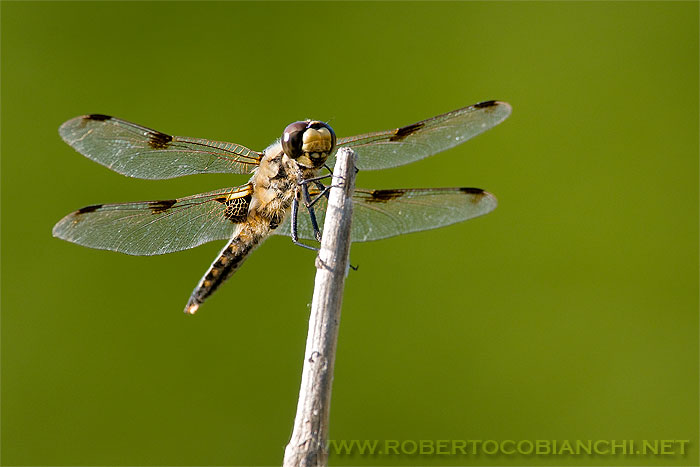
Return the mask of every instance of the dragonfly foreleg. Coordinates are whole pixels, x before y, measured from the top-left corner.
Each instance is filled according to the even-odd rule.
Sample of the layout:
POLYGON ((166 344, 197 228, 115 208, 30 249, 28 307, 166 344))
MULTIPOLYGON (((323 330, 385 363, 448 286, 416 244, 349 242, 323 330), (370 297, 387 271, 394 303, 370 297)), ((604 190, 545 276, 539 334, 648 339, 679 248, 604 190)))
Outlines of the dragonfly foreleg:
POLYGON ((328 199, 329 199, 329 192, 332 185, 327 186, 317 181, 314 183, 321 192, 320 193, 314 201, 311 201, 313 205, 319 197, 324 196, 328 199))
POLYGON ((332 188, 332 186, 327 186, 320 184, 321 188, 321 192, 314 197, 310 202, 308 207, 312 207, 321 199, 325 196, 328 200, 329 196, 330 188, 332 188))
POLYGON ((305 185, 312 182, 316 184, 318 182, 321 180, 327 179, 332 177, 332 174, 327 174, 329 175, 326 175, 315 177, 310 178, 302 180, 298 183, 301 185, 305 185))

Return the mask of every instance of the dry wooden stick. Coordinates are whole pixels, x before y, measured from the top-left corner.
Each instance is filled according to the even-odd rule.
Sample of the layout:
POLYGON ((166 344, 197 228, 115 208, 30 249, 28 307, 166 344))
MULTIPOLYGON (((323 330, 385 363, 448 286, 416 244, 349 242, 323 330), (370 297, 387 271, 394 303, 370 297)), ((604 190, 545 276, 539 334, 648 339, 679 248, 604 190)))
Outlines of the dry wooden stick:
POLYGON ((345 276, 348 269, 352 208, 352 194, 354 190, 355 175, 354 152, 349 149, 340 149, 337 154, 319 254, 316 261, 317 272, 311 310, 299 398, 292 436, 285 450, 283 467, 326 466, 328 457, 327 447, 331 393, 336 349, 345 276))

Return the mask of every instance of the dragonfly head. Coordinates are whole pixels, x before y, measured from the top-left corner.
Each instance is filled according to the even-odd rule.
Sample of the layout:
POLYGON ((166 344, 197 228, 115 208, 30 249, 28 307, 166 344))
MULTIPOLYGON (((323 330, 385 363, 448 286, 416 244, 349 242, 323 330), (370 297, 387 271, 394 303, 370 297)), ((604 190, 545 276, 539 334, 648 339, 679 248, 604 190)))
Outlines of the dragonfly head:
POLYGON ((336 136, 332 128, 324 122, 307 120, 293 123, 287 126, 284 131, 282 138, 282 147, 285 154, 289 157, 295 160, 302 166, 308 168, 318 168, 323 165, 335 147, 336 141, 336 136))

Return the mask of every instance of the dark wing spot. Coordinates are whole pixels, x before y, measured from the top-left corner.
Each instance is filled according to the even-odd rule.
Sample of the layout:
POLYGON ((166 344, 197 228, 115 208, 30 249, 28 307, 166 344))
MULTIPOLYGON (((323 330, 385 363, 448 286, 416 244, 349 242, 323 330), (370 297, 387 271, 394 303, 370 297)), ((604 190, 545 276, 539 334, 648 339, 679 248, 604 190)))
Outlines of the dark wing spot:
POLYGON ((98 204, 96 205, 92 205, 84 207, 78 210, 77 213, 78 215, 93 212, 99 209, 103 206, 102 204, 98 204))
POLYGON ((476 194, 476 195, 484 193, 484 190, 477 188, 469 188, 465 187, 459 189, 461 192, 471 194, 476 194))
POLYGON ((169 135, 153 130, 148 133, 149 142, 149 146, 154 149, 166 149, 173 138, 169 135))
POLYGON ((371 192, 370 197, 366 199, 367 202, 376 203, 383 202, 387 202, 399 198, 405 194, 405 190, 393 189, 388 189, 386 190, 375 190, 371 192))
POLYGON ((113 117, 101 114, 91 114, 84 117, 85 119, 99 121, 105 121, 110 119, 113 117))
POLYGON ((149 207, 152 211, 153 214, 159 214, 165 212, 173 206, 178 200, 172 199, 171 200, 167 200, 153 201, 149 203, 149 207))
POLYGON ((426 124, 423 122, 419 122, 413 124, 402 127, 395 130, 395 134, 388 140, 392 141, 401 141, 407 137, 422 128, 426 124))
POLYGON ((477 188, 468 188, 464 187, 466 188, 460 188, 460 191, 466 194, 473 195, 475 195, 469 200, 474 204, 475 204, 479 203, 482 198, 487 194, 484 190, 477 188))
POLYGON ((249 193, 247 196, 233 199, 229 199, 225 197, 221 197, 215 198, 215 201, 225 205, 224 213, 224 217, 233 223, 239 223, 243 222, 247 219, 249 206, 252 197, 249 193))
POLYGON ((496 105, 497 105, 497 101, 493 100, 489 100, 491 101, 487 101, 475 104, 473 107, 478 109, 481 108, 485 108, 492 107, 496 105))

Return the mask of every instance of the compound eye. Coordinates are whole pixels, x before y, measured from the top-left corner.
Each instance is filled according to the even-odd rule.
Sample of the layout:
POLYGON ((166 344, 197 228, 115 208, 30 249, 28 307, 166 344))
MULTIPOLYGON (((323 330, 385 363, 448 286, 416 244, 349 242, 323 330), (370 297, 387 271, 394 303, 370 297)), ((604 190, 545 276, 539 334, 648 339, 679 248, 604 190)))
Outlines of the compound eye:
POLYGON ((336 142, 336 136, 332 128, 326 123, 318 121, 314 121, 309 123, 309 128, 316 131, 311 133, 307 132, 309 136, 304 138, 306 143, 307 138, 311 144, 307 145, 309 150, 314 151, 314 150, 328 154, 335 148, 336 142))
POLYGON ((296 159, 302 155, 303 135, 309 123, 305 121, 298 121, 287 126, 284 131, 282 139, 282 147, 285 154, 292 159, 296 159))

